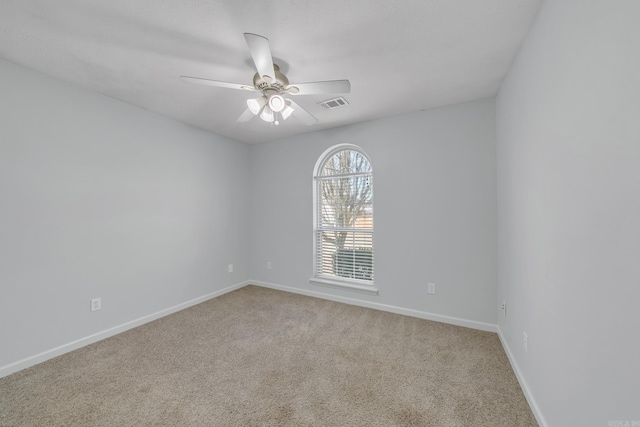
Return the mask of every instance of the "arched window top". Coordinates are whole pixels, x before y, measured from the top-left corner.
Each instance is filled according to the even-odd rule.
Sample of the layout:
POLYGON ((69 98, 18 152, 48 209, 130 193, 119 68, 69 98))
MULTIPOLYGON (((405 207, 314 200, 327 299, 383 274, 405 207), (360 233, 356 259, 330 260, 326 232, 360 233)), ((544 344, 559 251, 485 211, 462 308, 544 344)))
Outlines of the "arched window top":
POLYGON ((365 154, 358 148, 354 146, 340 146, 333 150, 323 158, 321 165, 321 169, 318 175, 323 176, 372 173, 371 163, 365 154))
POLYGON ((339 144, 328 149, 320 156, 316 164, 314 172, 314 176, 326 176, 350 174, 371 173, 372 169, 371 163, 368 157, 360 147, 352 144, 339 144))

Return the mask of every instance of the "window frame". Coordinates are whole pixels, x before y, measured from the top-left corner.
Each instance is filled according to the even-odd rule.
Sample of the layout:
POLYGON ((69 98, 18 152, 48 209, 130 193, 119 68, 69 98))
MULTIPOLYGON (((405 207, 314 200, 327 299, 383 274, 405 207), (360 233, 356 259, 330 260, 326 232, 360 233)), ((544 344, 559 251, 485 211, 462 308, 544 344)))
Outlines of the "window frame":
MULTIPOLYGON (((374 243, 375 239, 374 206, 375 201, 373 198, 374 187, 373 182, 373 166, 370 157, 358 146, 353 144, 343 143, 331 147, 324 151, 319 157, 314 168, 312 182, 313 192, 313 271, 310 283, 316 285, 325 286, 353 291, 373 295, 378 295, 378 290, 375 286, 374 281, 375 277, 374 266, 374 243), (320 183, 323 177, 327 178, 321 174, 328 161, 337 153, 346 150, 358 152, 368 162, 371 170, 372 212, 371 243, 372 247, 371 260, 372 280, 368 280, 319 274, 318 257, 318 232, 322 229, 320 209, 322 205, 321 196, 320 183)), ((354 226, 353 230, 358 230, 354 226)), ((355 173, 352 175, 360 175, 355 173)))

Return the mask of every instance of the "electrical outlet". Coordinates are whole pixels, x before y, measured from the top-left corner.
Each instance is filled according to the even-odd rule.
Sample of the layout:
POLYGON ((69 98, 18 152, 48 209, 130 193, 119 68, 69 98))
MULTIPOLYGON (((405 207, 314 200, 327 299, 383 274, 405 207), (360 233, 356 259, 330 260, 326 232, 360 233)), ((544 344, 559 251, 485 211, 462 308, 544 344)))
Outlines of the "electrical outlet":
POLYGON ((507 313, 507 305, 506 301, 503 301, 502 304, 501 308, 503 312, 503 316, 506 317, 507 313))
POLYGON ((528 353, 528 334, 525 332, 523 332, 523 344, 525 352, 526 353, 528 353))
POLYGON ((428 283, 428 293, 431 294, 436 294, 436 284, 434 283, 428 283))
POLYGON ((229 264, 228 267, 228 273, 233 273, 233 264, 229 264))
POLYGON ((90 311, 92 312, 97 311, 101 309, 101 298, 95 298, 90 300, 90 311))
POLYGON ((271 261, 267 261, 266 263, 266 267, 269 271, 270 270, 272 269, 272 265, 271 261))

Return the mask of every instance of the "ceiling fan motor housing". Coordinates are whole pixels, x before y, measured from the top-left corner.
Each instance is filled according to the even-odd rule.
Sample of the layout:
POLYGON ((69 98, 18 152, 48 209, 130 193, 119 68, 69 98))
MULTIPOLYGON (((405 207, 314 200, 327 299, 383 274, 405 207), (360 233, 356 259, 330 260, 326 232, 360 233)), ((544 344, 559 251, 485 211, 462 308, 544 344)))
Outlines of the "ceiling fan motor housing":
POLYGON ((258 90, 262 91, 266 95, 268 94, 263 91, 271 91, 275 90, 278 94, 283 93, 289 84, 288 78, 284 74, 280 72, 278 64, 273 64, 275 77, 275 80, 271 80, 268 76, 260 76, 258 72, 254 75, 253 80, 254 87, 258 90), (263 78, 266 77, 266 80, 263 78))

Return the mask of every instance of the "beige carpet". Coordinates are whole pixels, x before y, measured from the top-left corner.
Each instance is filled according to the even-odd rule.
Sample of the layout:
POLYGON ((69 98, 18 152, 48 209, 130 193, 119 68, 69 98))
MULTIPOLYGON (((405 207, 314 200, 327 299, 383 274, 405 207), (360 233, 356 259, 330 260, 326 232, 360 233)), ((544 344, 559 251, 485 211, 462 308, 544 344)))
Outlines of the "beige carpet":
POLYGON ((241 289, 0 379, 0 426, 348 426, 537 426, 496 334, 489 333, 252 286, 241 289))

